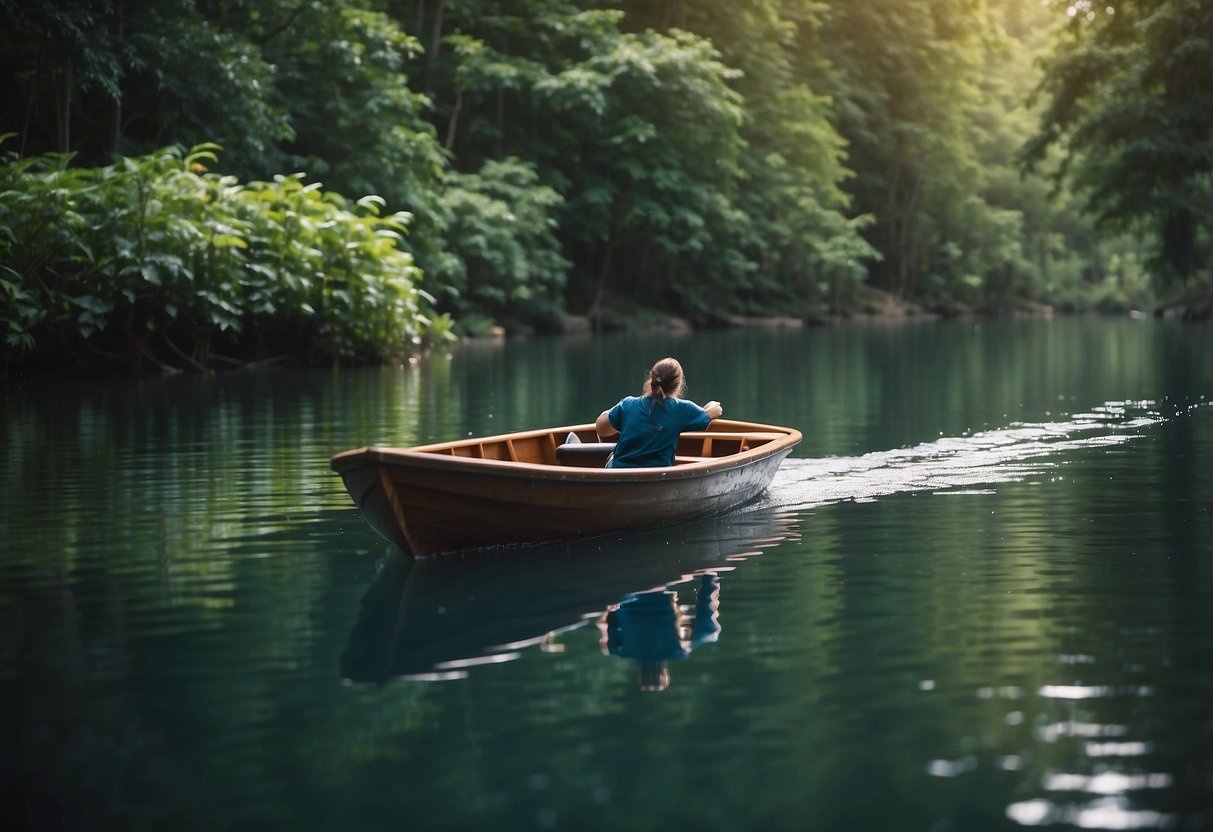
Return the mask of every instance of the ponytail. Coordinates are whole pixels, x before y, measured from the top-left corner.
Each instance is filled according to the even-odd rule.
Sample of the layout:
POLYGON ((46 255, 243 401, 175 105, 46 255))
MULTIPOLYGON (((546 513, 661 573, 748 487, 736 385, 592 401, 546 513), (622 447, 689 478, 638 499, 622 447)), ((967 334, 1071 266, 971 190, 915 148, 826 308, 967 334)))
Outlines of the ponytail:
POLYGON ((663 403, 666 397, 666 395, 660 375, 655 367, 651 372, 647 387, 647 395, 652 398, 654 403, 663 403))
POLYGON ((664 358, 653 365, 644 386, 642 395, 651 398, 651 405, 663 404, 668 397, 678 398, 682 396, 685 387, 683 370, 678 360, 671 358, 664 358))

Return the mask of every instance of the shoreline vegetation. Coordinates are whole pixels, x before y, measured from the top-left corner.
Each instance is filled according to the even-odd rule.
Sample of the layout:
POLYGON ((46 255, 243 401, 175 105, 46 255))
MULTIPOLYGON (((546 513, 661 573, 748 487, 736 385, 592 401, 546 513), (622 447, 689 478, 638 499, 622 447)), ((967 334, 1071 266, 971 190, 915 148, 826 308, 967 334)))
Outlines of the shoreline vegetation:
POLYGON ((374 0, 244 0, 238 3, 0 1, 0 72, 14 83, 0 104, 0 377, 56 372, 203 372, 290 362, 318 365, 376 363, 421 355, 452 339, 566 332, 808 326, 844 321, 1100 313, 1208 321, 1213 300, 1213 2, 1154 0, 1107 6, 1075 0, 900 0, 489 0, 395 4, 374 0))
POLYGON ((715 312, 694 317, 606 307, 595 315, 562 311, 545 317, 542 327, 515 323, 510 328, 473 314, 471 327, 435 310, 436 302, 405 243, 412 217, 403 212, 385 215, 381 198, 371 196, 352 202, 297 175, 240 183, 234 176, 209 172, 220 148, 203 144, 187 153, 178 147, 98 168, 72 167, 69 154, 49 154, 0 162, 0 250, 5 254, 0 281, 8 343, 0 377, 122 372, 166 374, 264 368, 285 364, 362 364, 419 359, 445 343, 543 335, 659 330, 676 333, 725 328, 791 329, 856 321, 892 323, 1009 316, 1043 318, 1087 312, 1207 322, 1213 312, 1213 294, 1161 305, 1147 312, 1110 297, 1060 309, 1045 302, 971 308, 954 301, 936 309, 869 285, 854 287, 841 302, 803 314, 715 312))

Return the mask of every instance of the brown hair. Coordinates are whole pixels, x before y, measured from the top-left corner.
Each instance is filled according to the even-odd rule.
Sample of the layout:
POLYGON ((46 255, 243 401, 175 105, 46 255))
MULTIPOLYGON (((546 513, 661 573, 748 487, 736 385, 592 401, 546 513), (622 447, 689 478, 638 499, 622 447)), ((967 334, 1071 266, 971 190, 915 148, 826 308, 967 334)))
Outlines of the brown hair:
POLYGON ((683 370, 679 362, 671 356, 660 360, 654 364, 650 371, 643 388, 642 395, 652 398, 654 403, 662 403, 667 397, 681 398, 685 391, 685 379, 683 370))

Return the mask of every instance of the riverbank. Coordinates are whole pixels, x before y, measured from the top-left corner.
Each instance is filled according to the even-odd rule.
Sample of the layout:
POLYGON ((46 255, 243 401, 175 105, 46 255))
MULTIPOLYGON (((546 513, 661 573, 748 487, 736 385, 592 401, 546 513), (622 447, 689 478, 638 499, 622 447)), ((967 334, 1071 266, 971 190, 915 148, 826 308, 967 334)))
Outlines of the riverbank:
MULTIPOLYGON (((944 315, 879 290, 867 290, 854 310, 806 318, 789 315, 725 315, 702 327, 678 316, 651 316, 624 328, 615 317, 609 327, 597 327, 589 315, 565 314, 556 333, 558 337, 586 338, 609 332, 662 333, 688 335, 699 332, 733 329, 784 330, 844 325, 848 323, 907 324, 971 318, 975 320, 1019 319, 1046 319, 1087 315, 1144 319, 1154 317, 1167 321, 1200 323, 1213 320, 1213 295, 1174 303, 1152 311, 1126 310, 1122 312, 1060 310, 1044 304, 1031 308, 991 312, 959 311, 944 315)), ((277 367, 316 364, 299 355, 276 355, 268 359, 241 361, 229 358, 211 368, 201 368, 187 361, 178 367, 164 363, 133 365, 109 360, 112 356, 84 350, 54 355, 33 356, 18 364, 0 364, 0 381, 9 382, 47 378, 76 378, 102 375, 125 376, 150 376, 183 373, 223 373, 256 371, 277 367)), ((545 337, 527 329, 509 331, 497 325, 485 333, 453 339, 452 343, 492 344, 520 338, 545 337)), ((399 352, 398 361, 416 364, 441 347, 432 340, 419 350, 399 352)))
POLYGON ((1162 307, 1157 313, 1158 317, 1167 320, 1198 322, 1207 322, 1213 319, 1213 291, 1207 297, 1184 301, 1162 307))

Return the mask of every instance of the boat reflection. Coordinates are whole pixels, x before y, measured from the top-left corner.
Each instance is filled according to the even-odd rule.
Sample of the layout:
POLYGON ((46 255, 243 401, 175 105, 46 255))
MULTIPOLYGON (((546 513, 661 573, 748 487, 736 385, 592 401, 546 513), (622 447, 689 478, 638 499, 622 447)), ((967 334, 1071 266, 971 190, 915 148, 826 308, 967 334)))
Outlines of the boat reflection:
POLYGON ((645 533, 530 547, 490 549, 432 559, 412 559, 396 548, 390 549, 381 571, 368 590, 341 661, 341 673, 348 682, 381 684, 395 677, 434 680, 464 677, 473 666, 510 661, 528 646, 551 646, 557 633, 596 624, 603 654, 626 658, 639 664, 641 688, 660 691, 669 685, 669 663, 687 657, 695 647, 719 638, 720 575, 735 568, 737 563, 798 534, 799 514, 771 509, 738 513, 645 533))

